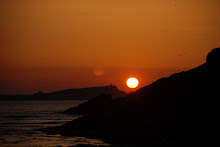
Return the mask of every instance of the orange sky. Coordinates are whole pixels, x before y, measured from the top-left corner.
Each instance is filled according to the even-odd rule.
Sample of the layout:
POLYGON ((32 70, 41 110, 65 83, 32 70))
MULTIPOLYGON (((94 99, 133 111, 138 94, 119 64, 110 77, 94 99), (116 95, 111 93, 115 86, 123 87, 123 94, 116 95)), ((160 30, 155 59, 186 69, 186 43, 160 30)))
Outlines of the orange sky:
POLYGON ((213 48, 220 47, 220 1, 218 0, 18 0, 0 0, 0 94, 18 94, 33 93, 40 90, 46 92, 71 88, 75 88, 108 85, 112 84, 127 92, 129 91, 125 84, 128 77, 132 76, 136 77, 140 80, 140 84, 139 88, 147 85, 161 77, 168 76, 172 73, 190 69, 199 65, 205 62, 206 54, 213 48), (94 75, 94 69, 103 70, 104 74, 100 76, 94 75))

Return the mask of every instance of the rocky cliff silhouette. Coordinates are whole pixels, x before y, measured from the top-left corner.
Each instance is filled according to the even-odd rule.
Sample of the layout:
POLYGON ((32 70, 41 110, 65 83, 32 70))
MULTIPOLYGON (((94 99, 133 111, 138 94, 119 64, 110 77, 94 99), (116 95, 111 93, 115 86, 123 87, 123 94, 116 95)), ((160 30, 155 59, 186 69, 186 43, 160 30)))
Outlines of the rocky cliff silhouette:
POLYGON ((132 93, 124 97, 112 100, 109 100, 109 95, 102 95, 102 99, 106 99, 108 101, 100 104, 96 101, 96 105, 102 105, 93 109, 94 104, 83 104, 71 112, 74 113, 85 113, 85 116, 59 127, 42 129, 42 131, 53 134, 59 134, 67 136, 78 136, 97 137, 114 144, 119 144, 142 145, 160 143, 158 144, 207 143, 219 143, 220 132, 219 121, 220 106, 219 86, 220 78, 219 74, 220 60, 220 48, 215 48, 207 55, 206 63, 188 71, 178 73, 174 74, 169 77, 160 79, 155 82, 132 93))
POLYGON ((121 97, 126 95, 127 94, 123 91, 120 91, 116 86, 110 85, 111 86, 93 87, 85 88, 73 89, 69 89, 55 92, 47 93, 38 92, 33 95, 0 95, 0 100, 88 100, 93 98, 101 94, 111 94, 114 100, 114 98, 116 98, 121 97))
POLYGON ((86 102, 78 105, 78 106, 70 108, 63 112, 61 113, 68 114, 77 114, 82 115, 87 114, 94 113, 98 112, 97 113, 103 109, 105 109, 105 106, 112 102, 113 98, 112 100, 112 95, 110 94, 101 94, 94 98, 89 100, 86 102))

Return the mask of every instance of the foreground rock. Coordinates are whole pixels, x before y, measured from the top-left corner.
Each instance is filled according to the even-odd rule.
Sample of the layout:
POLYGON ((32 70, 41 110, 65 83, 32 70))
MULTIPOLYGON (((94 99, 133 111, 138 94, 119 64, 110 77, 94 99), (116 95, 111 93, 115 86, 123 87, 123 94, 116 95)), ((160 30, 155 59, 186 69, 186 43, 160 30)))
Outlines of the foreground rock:
POLYGON ((68 114, 82 114, 80 115, 94 113, 99 113, 99 111, 101 111, 112 102, 113 98, 112 100, 112 95, 110 94, 102 94, 90 100, 75 107, 70 108, 63 112, 61 113, 68 114))
POLYGON ((143 145, 159 143, 160 144, 180 144, 184 143, 188 144, 197 143, 219 143, 220 132, 219 121, 218 117, 220 112, 219 87, 220 79, 219 75, 220 59, 220 48, 218 48, 213 50, 208 54, 206 63, 198 67, 188 71, 174 74, 167 78, 163 78, 124 97, 112 100, 101 109, 97 109, 97 111, 85 111, 86 115, 85 116, 59 127, 52 128, 48 128, 41 130, 54 134, 60 134, 66 136, 85 136, 94 138, 97 137, 114 144, 118 144, 143 145))

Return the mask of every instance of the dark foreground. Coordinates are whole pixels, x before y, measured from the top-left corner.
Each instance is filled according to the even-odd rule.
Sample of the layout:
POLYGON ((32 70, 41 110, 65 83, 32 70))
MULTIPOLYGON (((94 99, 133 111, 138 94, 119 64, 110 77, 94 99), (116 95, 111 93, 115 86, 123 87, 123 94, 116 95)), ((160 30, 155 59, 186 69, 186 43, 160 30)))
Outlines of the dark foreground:
POLYGON ((212 50, 207 56, 206 63, 188 71, 174 74, 167 78, 163 78, 124 97, 112 100, 109 95, 103 95, 96 97, 96 98, 78 106, 67 110, 65 113, 78 114, 85 114, 85 116, 58 127, 53 127, 41 129, 49 134, 60 134, 64 136, 84 136, 92 138, 100 138, 112 144, 125 145, 169 144, 219 144, 220 133, 219 118, 220 109, 219 104, 220 102, 219 97, 220 80, 219 76, 220 58, 220 48, 212 50))

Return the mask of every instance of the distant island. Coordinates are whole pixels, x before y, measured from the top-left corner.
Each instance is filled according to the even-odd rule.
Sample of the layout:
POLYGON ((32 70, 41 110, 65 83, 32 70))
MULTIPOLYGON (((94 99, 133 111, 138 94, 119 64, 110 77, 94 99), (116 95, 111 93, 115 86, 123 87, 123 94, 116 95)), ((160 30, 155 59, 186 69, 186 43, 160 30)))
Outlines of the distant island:
POLYGON ((113 98, 121 97, 126 95, 127 94, 123 91, 119 90, 116 86, 112 85, 108 85, 110 86, 94 87, 84 88, 74 89, 70 89, 53 92, 47 93, 39 92, 32 95, 0 95, 0 101, 4 101, 21 100, 88 100, 97 96, 101 94, 111 94, 113 98))
POLYGON ((112 99, 110 95, 106 94, 100 95, 76 107, 70 108, 63 113, 76 114, 84 114, 84 116, 60 126, 39 129, 50 134, 59 134, 65 136, 83 136, 93 138, 99 138, 114 145, 131 145, 146 146, 152 144, 210 144, 215 143, 219 144, 220 121, 219 120, 220 106, 219 108, 220 100, 219 90, 220 76, 220 48, 215 48, 207 56, 205 63, 193 69, 174 74, 166 78, 162 78, 149 85, 123 97, 112 99))

